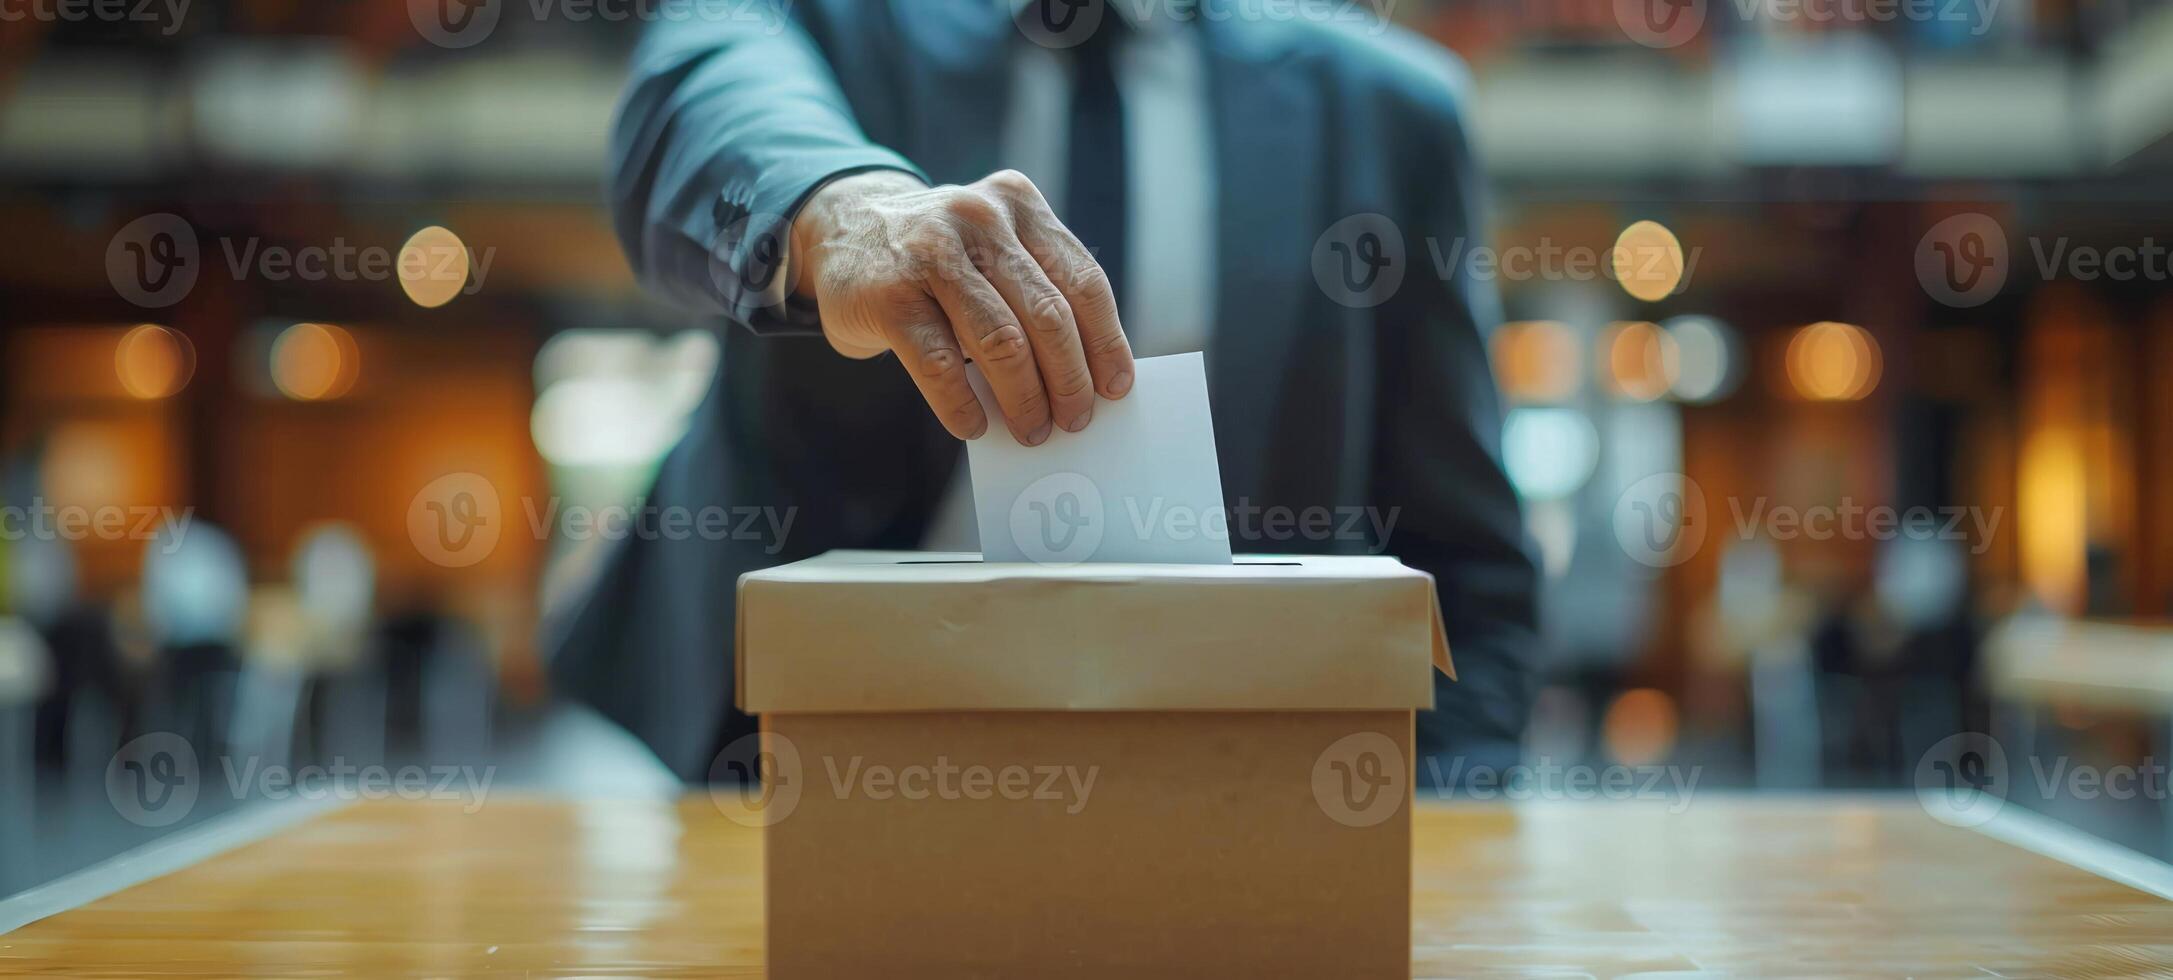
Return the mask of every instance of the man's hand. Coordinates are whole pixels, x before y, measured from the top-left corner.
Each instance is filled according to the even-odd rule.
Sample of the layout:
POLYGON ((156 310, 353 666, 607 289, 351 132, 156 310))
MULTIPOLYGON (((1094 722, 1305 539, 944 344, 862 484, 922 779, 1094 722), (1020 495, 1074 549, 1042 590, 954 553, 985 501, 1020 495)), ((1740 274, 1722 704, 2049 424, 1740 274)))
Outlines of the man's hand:
POLYGON ((1121 398, 1133 383, 1133 362, 1107 278, 1093 257, 1057 219, 1031 181, 1015 171, 1003 171, 966 186, 927 187, 909 174, 887 171, 848 176, 825 185, 807 203, 793 222, 790 262, 798 277, 798 291, 817 300, 824 335, 838 352, 857 359, 894 351, 947 431, 964 440, 984 434, 989 423, 965 376, 967 357, 980 364, 1015 439, 1029 447, 1047 440, 1053 424, 1078 432, 1091 420, 1094 397, 1121 398))

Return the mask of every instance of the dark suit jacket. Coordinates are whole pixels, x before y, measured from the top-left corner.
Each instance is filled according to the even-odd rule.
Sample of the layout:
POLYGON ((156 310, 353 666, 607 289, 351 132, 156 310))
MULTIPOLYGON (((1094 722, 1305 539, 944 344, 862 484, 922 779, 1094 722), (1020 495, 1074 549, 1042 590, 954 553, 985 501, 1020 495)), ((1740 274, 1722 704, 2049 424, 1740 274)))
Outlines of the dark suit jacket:
MULTIPOLYGON (((765 309, 760 290, 775 272, 786 220, 819 183, 841 173, 892 166, 941 182, 968 183, 1003 167, 996 128, 1007 102, 1010 46, 1027 42, 992 0, 798 0, 778 22, 659 22, 642 41, 612 137, 612 193, 619 234, 633 266, 652 287, 728 320, 719 375, 684 440, 665 461, 650 499, 656 506, 770 507, 795 516, 784 541, 631 539, 619 542, 595 585, 559 629, 552 670, 560 691, 585 700, 647 741, 682 777, 701 778, 720 746, 749 728, 731 706, 734 581, 743 572, 837 548, 915 548, 960 454, 892 358, 850 361, 827 348, 805 303, 765 309)), ((1461 270, 1435 275, 1428 239, 1446 256, 1480 228, 1478 178, 1459 108, 1466 77, 1445 51, 1396 29, 1205 18, 1194 24, 1207 57, 1219 196, 1216 314, 1206 355, 1224 489, 1233 506, 1372 507, 1396 520, 1387 541, 1232 540, 1240 551, 1384 550, 1435 576, 1461 683, 1440 682, 1437 709, 1419 720, 1421 752, 1503 750, 1513 746, 1528 712, 1527 662, 1535 640, 1536 576, 1499 454, 1500 413, 1481 334, 1498 316, 1492 285, 1461 270), (1408 268, 1392 298, 1365 310, 1338 305, 1314 282, 1314 241, 1336 220, 1365 212, 1390 216, 1402 231, 1408 268)))

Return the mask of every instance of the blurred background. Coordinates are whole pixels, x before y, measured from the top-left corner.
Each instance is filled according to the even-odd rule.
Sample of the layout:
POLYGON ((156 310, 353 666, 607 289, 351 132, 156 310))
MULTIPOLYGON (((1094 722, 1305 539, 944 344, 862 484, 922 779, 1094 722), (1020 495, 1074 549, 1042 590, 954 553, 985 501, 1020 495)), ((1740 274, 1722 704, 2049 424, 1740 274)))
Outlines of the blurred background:
MULTIPOLYGON (((2173 4, 2150 2, 1399 1, 1385 14, 1457 51, 1473 70, 1472 132, 1490 179, 1505 322, 1488 340, 1508 407, 1503 449, 1545 564, 1547 621, 1528 757, 1559 764, 1694 767, 1700 792, 1855 791, 1923 786, 1926 751, 1956 732, 1991 732, 2020 784, 2039 760, 2138 768, 2136 792, 2025 794, 2024 804, 2144 852, 2173 857, 2165 768, 2173 741, 2172 569, 2173 341, 2173 4)), ((147 820, 112 794, 116 748, 150 732, 180 732, 203 758, 367 765, 409 760, 497 766, 499 786, 656 785, 623 733, 552 700, 537 659, 537 622, 601 543, 567 523, 638 497, 715 371, 718 328, 643 298, 613 240, 600 194, 606 132, 630 42, 653 3, 499 3, 487 25, 452 36, 419 27, 409 3, 267 1, 85 4, 20 1, 0 29, 0 704, 0 896, 247 803, 217 778, 179 821, 147 820), (486 541, 448 532, 477 512, 499 517, 486 541)), ((1472 243, 1410 243, 1414 263, 1472 243)))

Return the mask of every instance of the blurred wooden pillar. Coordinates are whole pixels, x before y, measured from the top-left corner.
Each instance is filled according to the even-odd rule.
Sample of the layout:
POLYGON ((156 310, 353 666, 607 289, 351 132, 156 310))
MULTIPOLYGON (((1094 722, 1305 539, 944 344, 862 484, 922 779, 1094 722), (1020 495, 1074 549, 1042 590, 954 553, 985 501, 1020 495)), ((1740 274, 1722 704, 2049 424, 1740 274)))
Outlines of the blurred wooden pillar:
POLYGON ((2155 617, 2173 617, 2173 383, 2167 383, 2164 376, 2173 370, 2173 297, 2161 297, 2142 327, 2138 357, 2130 368, 2136 372, 2141 394, 2136 439, 2138 493, 2137 522, 2138 566, 2134 581, 2139 613, 2155 617))
POLYGON ((231 531, 250 517, 231 506, 221 484, 223 465, 231 450, 230 421, 240 394, 234 379, 237 368, 234 344, 240 332, 240 285, 227 276, 202 275, 184 303, 174 311, 172 325, 189 336, 196 350, 195 377, 179 396, 185 450, 178 459, 183 469, 179 482, 196 517, 231 531))
POLYGON ((2019 536, 2022 580, 2032 595, 2053 611, 2071 615, 2130 613, 2137 608, 2135 588, 2143 565, 2137 519, 2135 447, 2137 407, 2134 360, 2112 323, 2112 315, 2087 292, 2066 283, 2052 283, 2034 298, 2026 315, 2022 348, 2016 531, 2019 536), (2113 563, 2092 567, 2092 547, 2112 548, 2113 563))

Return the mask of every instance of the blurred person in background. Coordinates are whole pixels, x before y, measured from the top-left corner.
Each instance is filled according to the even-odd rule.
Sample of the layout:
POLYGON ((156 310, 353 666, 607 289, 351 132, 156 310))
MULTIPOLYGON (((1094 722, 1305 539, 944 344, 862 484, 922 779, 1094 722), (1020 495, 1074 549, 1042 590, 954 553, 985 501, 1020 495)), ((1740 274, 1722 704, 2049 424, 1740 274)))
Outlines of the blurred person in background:
POLYGON ((1500 410, 1481 336, 1499 317, 1494 289, 1464 266, 1436 276, 1424 261, 1402 277, 1403 242, 1470 241, 1481 232, 1479 181, 1461 113, 1466 75, 1446 51, 1379 21, 1182 16, 1156 5, 1080 0, 810 0, 753 17, 698 16, 656 23, 639 46, 612 136, 612 202, 626 255, 651 288, 731 322, 717 379, 647 498, 651 507, 767 507, 801 516, 782 542, 627 536, 558 627, 556 683, 642 737, 684 779, 735 772, 717 753, 755 727, 732 707, 733 586, 741 573, 837 548, 974 549, 959 439, 1012 437, 1028 445, 1090 425, 1094 401, 1127 393, 1133 357, 1205 350, 1225 494, 1236 508, 1366 508, 1390 534, 1331 541, 1230 528, 1239 551, 1385 551, 1434 576, 1462 682, 1439 684, 1436 710, 1418 719, 1419 752, 1512 762, 1526 717, 1537 578, 1499 452, 1500 410), (964 381, 969 358, 990 376, 1003 417, 986 416, 964 381))

